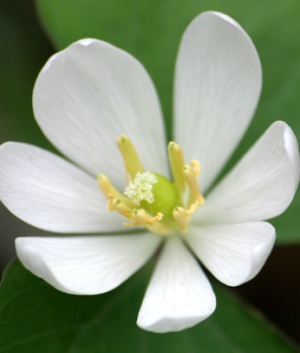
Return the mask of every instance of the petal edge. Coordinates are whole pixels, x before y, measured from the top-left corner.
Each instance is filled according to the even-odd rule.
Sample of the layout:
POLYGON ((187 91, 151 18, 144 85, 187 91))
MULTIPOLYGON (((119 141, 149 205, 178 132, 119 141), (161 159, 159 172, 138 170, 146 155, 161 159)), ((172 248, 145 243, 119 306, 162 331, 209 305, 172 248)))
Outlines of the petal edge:
POLYGON ((78 233, 120 231, 124 230, 122 223, 123 219, 116 214, 108 212, 105 200, 97 185, 97 181, 75 166, 58 156, 40 148, 28 144, 8 142, 0 146, 0 197, 2 202, 11 212, 24 221, 36 227, 49 231, 65 233, 73 232, 78 233))
POLYGON ((204 226, 191 229, 187 237, 188 243, 199 259, 216 278, 223 283, 229 286, 238 286, 254 278, 259 272, 265 263, 273 247, 275 240, 275 230, 273 226, 266 222, 252 222, 254 223, 230 224, 221 224, 208 226, 204 226))
POLYGON ((159 102, 155 88, 145 68, 133 57, 121 49, 102 41, 94 39, 84 39, 72 44, 67 48, 51 57, 40 72, 35 84, 33 96, 33 104, 36 120, 47 137, 53 144, 69 158, 93 175, 104 172, 118 188, 123 188, 125 184, 125 177, 122 160, 115 141, 121 135, 126 134, 133 141, 146 170, 156 170, 163 174, 167 172, 163 121, 159 102), (157 140, 153 136, 160 136, 157 140))
POLYGON ((194 19, 185 32, 180 46, 176 64, 174 106, 175 104, 175 141, 182 145, 188 161, 194 159, 198 159, 202 167, 200 182, 203 191, 205 192, 219 173, 227 160, 242 137, 255 111, 261 89, 262 77, 260 59, 250 38, 240 25, 228 16, 215 12, 204 12, 194 19))
POLYGON ((89 236, 49 238, 31 237, 17 238, 15 243, 18 256, 24 267, 37 276, 41 278, 60 291, 71 294, 82 295, 93 295, 107 292, 117 287, 141 267, 144 265, 153 254, 160 243, 160 239, 152 234, 134 234, 136 235, 108 236, 89 236))
POLYGON ((299 152, 296 138, 290 127, 285 122, 277 121, 271 125, 268 129, 242 158, 237 164, 212 191, 206 198, 206 203, 199 211, 197 215, 197 222, 212 223, 223 223, 246 222, 266 220, 275 217, 284 212, 293 200, 299 181, 299 152))

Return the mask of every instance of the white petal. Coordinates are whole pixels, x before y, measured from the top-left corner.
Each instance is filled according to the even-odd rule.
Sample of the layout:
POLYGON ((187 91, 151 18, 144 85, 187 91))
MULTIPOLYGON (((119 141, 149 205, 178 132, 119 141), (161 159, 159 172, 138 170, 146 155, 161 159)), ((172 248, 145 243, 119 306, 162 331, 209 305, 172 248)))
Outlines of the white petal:
POLYGON ((19 218, 32 225, 49 231, 82 233, 87 232, 116 231, 125 229, 121 226, 123 219, 115 213, 110 213, 106 207, 106 201, 97 185, 97 180, 58 156, 36 147, 21 143, 6 143, 0 147, 0 194, 1 200, 7 208, 19 218))
POLYGON ((17 254, 20 260, 26 268, 37 276, 42 278, 54 287, 59 290, 67 293, 85 295, 99 294, 112 290, 122 283, 142 266, 153 254, 160 242, 160 238, 150 233, 116 236, 92 236, 45 238, 33 238, 35 237, 16 238, 16 244, 17 254))
POLYGON ((269 128, 229 174, 219 184, 208 196, 205 204, 199 211, 197 215, 199 221, 216 223, 246 222, 264 220, 274 217, 282 213, 290 204, 295 194, 299 179, 299 153, 296 139, 292 131, 288 125, 282 122, 276 122, 269 128))
POLYGON ((196 18, 187 29, 183 37, 179 52, 176 68, 175 97, 175 140, 182 145, 188 161, 195 159, 200 160, 202 173, 200 178, 203 191, 207 190, 242 137, 253 115, 260 94, 262 77, 260 61, 255 48, 250 38, 238 24, 228 16, 214 12, 205 12, 196 18))
POLYGON ((125 52, 104 42, 92 39, 88 39, 77 42, 50 58, 39 75, 35 85, 33 101, 35 115, 39 125, 51 142, 67 156, 85 169, 94 174, 103 173, 107 174, 117 186, 121 186, 125 177, 123 165, 120 154, 116 145, 116 139, 123 134, 127 134, 132 140, 144 164, 145 169, 152 170, 165 174, 167 170, 163 122, 159 104, 153 84, 143 66, 131 56, 125 52))
POLYGON ((193 326, 208 317, 215 309, 216 303, 215 296, 209 283, 201 268, 195 259, 189 252, 178 238, 173 238, 167 240, 160 258, 145 295, 138 317, 137 324, 142 328, 149 331, 162 333, 172 331, 179 331, 189 327, 193 326))
POLYGON ((275 240, 275 229, 269 223, 263 222, 255 222, 257 223, 225 224, 197 227, 191 227, 187 236, 187 241, 197 256, 202 262, 214 275, 219 280, 229 286, 236 286, 244 283, 250 280, 257 275, 265 263, 273 247, 275 240))

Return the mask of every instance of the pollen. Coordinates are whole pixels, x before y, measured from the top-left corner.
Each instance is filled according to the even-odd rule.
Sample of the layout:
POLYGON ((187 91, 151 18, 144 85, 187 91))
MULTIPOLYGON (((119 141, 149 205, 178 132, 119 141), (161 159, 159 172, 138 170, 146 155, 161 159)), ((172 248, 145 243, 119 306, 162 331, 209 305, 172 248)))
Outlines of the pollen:
POLYGON ((147 201, 151 205, 154 201, 154 196, 152 192, 153 184, 158 183, 158 178, 153 173, 149 172, 144 172, 142 173, 138 172, 133 180, 129 182, 129 185, 125 188, 124 195, 131 199, 135 204, 139 206, 142 200, 147 201))
POLYGON ((122 193, 113 186, 108 178, 103 174, 98 174, 98 184, 107 201, 107 207, 109 211, 116 211, 128 220, 122 224, 127 227, 135 227, 146 228, 152 232, 164 235, 173 235, 187 232, 192 215, 204 202, 198 182, 198 178, 200 173, 200 165, 198 161, 194 160, 189 164, 185 164, 183 152, 180 145, 173 142, 169 143, 168 150, 170 166, 172 173, 173 181, 155 172, 149 171, 145 171, 135 148, 131 141, 125 134, 117 139, 117 143, 124 162, 126 180, 128 185, 122 193))

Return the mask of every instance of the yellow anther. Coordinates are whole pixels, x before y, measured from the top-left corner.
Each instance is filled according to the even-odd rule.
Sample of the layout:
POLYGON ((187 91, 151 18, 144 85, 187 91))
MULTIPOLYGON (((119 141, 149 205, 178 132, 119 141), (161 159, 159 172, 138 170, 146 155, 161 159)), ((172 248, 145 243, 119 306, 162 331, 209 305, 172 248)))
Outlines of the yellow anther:
POLYGON ((172 141, 173 142, 170 142, 168 146, 168 150, 169 160, 171 168, 173 178, 177 188, 180 193, 184 193, 186 185, 185 184, 185 178, 183 173, 183 169, 185 164, 183 152, 180 146, 176 143, 172 141))
POLYGON ((197 160, 193 160, 190 162, 190 166, 194 173, 196 178, 199 176, 200 172, 200 164, 197 160))
POLYGON ((179 228, 182 233, 186 233, 188 229, 188 226, 190 221, 190 217, 191 213, 185 209, 181 207, 178 207, 174 209, 173 214, 174 219, 177 221, 179 228))
POLYGON ((103 174, 99 174, 97 178, 98 184, 99 187, 104 195, 107 199, 108 201, 108 209, 110 210, 114 210, 113 206, 113 202, 114 200, 118 200, 125 205, 130 208, 134 207, 134 203, 122 194, 113 186, 108 178, 103 174))
POLYGON ((119 193, 112 185, 108 178, 103 174, 99 174, 97 177, 97 179, 98 185, 104 195, 108 200, 111 195, 118 195, 119 193))
POLYGON ((136 225, 143 226, 141 227, 146 226, 144 227, 150 226, 154 224, 154 222, 162 220, 163 216, 162 213, 158 213, 157 215, 153 217, 148 214, 144 209, 138 209, 133 212, 130 218, 135 224, 136 225))
POLYGON ((199 190, 198 180, 197 180, 200 170, 200 166, 198 162, 196 161, 192 161, 191 164, 184 167, 184 173, 187 185, 188 185, 189 191, 189 206, 195 204, 198 206, 202 205, 204 203, 204 199, 199 190))
POLYGON ((123 202, 119 199, 115 198, 111 198, 108 202, 108 209, 111 211, 116 211, 120 214, 128 218, 131 216, 132 212, 132 208, 129 207, 123 202))
POLYGON ((179 228, 182 233, 186 233, 188 230, 188 226, 190 222, 191 216, 196 210, 199 206, 199 204, 195 203, 194 203, 190 205, 189 209, 186 209, 182 207, 176 207, 173 212, 173 216, 176 221, 177 221, 179 228))
POLYGON ((148 214, 144 209, 135 209, 137 210, 133 210, 132 214, 128 217, 131 221, 130 223, 123 223, 124 226, 132 227, 133 226, 137 226, 147 228, 151 231, 155 233, 164 234, 170 233, 170 229, 169 229, 160 222, 163 218, 163 214, 162 213, 158 213, 157 215, 153 217, 148 214))
POLYGON ((132 143, 130 139, 125 135, 121 135, 117 140, 117 143, 120 151, 122 155, 125 165, 127 181, 134 179, 134 178, 139 171, 141 174, 144 170, 141 162, 135 148, 132 143))

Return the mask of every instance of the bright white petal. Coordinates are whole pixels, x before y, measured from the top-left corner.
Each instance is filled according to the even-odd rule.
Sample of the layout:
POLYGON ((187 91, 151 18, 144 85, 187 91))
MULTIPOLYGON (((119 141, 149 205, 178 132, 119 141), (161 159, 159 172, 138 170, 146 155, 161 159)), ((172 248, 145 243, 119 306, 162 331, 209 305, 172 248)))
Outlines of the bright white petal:
POLYGON ((149 331, 162 333, 172 331, 179 331, 192 326, 207 318, 215 309, 216 302, 215 296, 209 283, 201 268, 195 259, 178 238, 173 238, 167 240, 145 295, 138 317, 137 324, 142 328, 149 331))
POLYGON ((282 122, 276 122, 269 128, 229 174, 219 184, 208 196, 205 204, 199 211, 197 215, 199 221, 206 222, 221 223, 244 222, 256 221, 270 219, 282 213, 290 204, 294 196, 299 180, 299 155, 297 141, 292 131, 288 125, 282 122))
POLYGON ((116 145, 116 140, 120 135, 125 134, 131 138, 144 164, 145 170, 154 170, 164 174, 167 172, 164 129, 159 103, 153 84, 143 66, 129 54, 115 47, 104 42, 92 39, 88 39, 77 42, 50 58, 39 75, 35 85, 33 100, 35 116, 42 129, 51 142, 67 156, 85 169, 94 174, 106 173, 117 186, 121 186, 125 177, 123 165, 120 154, 116 145))
POLYGON ((10 142, 2 145, 0 149, 0 194, 1 200, 7 208, 19 218, 32 225, 46 230, 58 232, 73 232, 77 233, 88 232, 116 231, 124 229, 121 225, 123 220, 117 214, 109 212, 106 207, 106 201, 97 185, 97 180, 68 162, 53 154, 41 149, 27 144, 10 142))
POLYGON ((201 187, 204 192, 215 178, 243 135, 253 115, 260 94, 262 77, 260 60, 252 41, 242 28, 230 17, 216 12, 206 12, 197 17, 187 29, 183 37, 179 52, 176 68, 175 97, 175 140, 182 145, 188 161, 195 159, 199 160, 201 164, 201 187))
POLYGON ((85 295, 100 294, 111 290, 117 287, 140 268, 153 254, 160 242, 160 238, 150 233, 116 236, 92 236, 45 238, 24 237, 16 239, 16 244, 17 254, 21 262, 26 268, 37 276, 42 278, 54 287, 59 290, 67 293, 85 295))
POLYGON ((268 223, 262 222, 252 223, 230 224, 196 227, 191 227, 187 236, 187 241, 197 256, 202 262, 213 274, 217 279, 229 286, 236 286, 244 283, 250 280, 257 275, 265 263, 273 247, 275 239, 275 229, 268 223))

